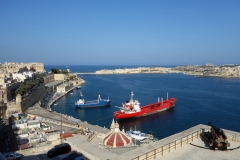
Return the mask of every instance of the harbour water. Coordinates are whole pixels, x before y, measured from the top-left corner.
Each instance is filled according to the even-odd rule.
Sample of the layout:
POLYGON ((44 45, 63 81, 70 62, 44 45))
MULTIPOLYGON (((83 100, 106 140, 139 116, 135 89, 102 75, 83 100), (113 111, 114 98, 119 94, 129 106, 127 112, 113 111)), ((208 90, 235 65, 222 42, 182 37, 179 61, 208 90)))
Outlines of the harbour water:
MULTIPOLYGON (((104 126, 109 128, 113 118, 113 112, 118 110, 117 106, 121 107, 121 104, 130 98, 130 92, 134 91, 134 99, 138 99, 142 106, 153 102, 157 101, 158 97, 165 99, 168 93, 169 97, 177 97, 176 106, 169 110, 152 115, 135 119, 121 120, 119 122, 121 130, 124 126, 124 130, 135 129, 147 133, 153 133, 156 137, 161 139, 199 124, 206 124, 210 122, 222 128, 235 131, 240 132, 240 96, 240 78, 225 78, 217 77, 195 78, 191 76, 180 74, 151 74, 117 75, 106 75, 84 74, 80 75, 86 82, 81 89, 76 89, 71 92, 74 94, 69 94, 59 100, 57 105, 52 105, 52 110, 73 116, 74 117, 95 125, 104 126), (80 94, 80 90, 83 94, 85 100, 93 100, 97 99, 100 93, 102 99, 106 99, 109 97, 111 101, 111 106, 95 108, 83 109, 75 108, 74 104, 78 99, 80 94)), ((128 68, 134 68, 139 66, 65 66, 56 66, 46 65, 45 68, 47 72, 52 68, 66 69, 68 68, 73 72, 94 72, 97 70, 105 69, 128 68)))

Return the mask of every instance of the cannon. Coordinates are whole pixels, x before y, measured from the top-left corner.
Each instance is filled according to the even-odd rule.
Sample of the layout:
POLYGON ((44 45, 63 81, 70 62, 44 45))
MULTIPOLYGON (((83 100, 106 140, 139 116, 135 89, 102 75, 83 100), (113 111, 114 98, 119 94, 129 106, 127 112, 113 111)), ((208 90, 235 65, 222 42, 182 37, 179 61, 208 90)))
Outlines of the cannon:
POLYGON ((201 135, 204 139, 208 141, 208 143, 211 148, 211 149, 220 148, 223 150, 226 150, 228 146, 229 147, 230 147, 230 143, 227 141, 227 137, 222 129, 221 129, 214 125, 210 122, 209 121, 208 125, 211 126, 210 133, 209 131, 207 132, 202 132, 201 135))
POLYGON ((213 137, 216 138, 215 135, 223 139, 227 139, 227 137, 223 131, 223 130, 217 127, 210 122, 209 121, 208 125, 211 126, 211 130, 214 130, 212 131, 211 132, 213 137))

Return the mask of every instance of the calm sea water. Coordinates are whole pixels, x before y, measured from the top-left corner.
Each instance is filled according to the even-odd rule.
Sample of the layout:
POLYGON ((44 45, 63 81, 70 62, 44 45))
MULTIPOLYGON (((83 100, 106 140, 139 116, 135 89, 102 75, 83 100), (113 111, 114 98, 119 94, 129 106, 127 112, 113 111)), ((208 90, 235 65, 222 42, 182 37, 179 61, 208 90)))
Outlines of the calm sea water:
MULTIPOLYGON (((123 120, 119 121, 120 127, 126 130, 133 129, 140 130, 146 133, 154 132, 156 137, 161 139, 199 124, 206 124, 211 122, 221 128, 227 129, 240 132, 240 78, 221 78, 217 77, 197 78, 191 76, 180 74, 147 74, 125 75, 78 75, 86 81, 80 90, 73 90, 73 94, 69 94, 59 100, 59 104, 56 106, 52 106, 52 109, 58 112, 64 113, 92 124, 102 126, 109 128, 113 118, 113 112, 118 110, 117 106, 121 106, 122 103, 129 99, 132 90, 134 93, 134 99, 138 99, 143 106, 149 103, 156 102, 158 97, 165 99, 168 91, 169 97, 176 97, 177 101, 175 107, 169 110, 149 116, 133 119, 123 120), (83 109, 75 108, 74 103, 79 99, 80 91, 83 93, 85 100, 93 100, 97 99, 100 93, 102 99, 106 99, 109 97, 112 101, 111 106, 106 107, 83 109)), ((137 66, 65 66, 45 66, 45 68, 48 72, 51 68, 67 69, 68 68, 73 72, 94 72, 101 69, 132 68, 139 67, 137 66)))

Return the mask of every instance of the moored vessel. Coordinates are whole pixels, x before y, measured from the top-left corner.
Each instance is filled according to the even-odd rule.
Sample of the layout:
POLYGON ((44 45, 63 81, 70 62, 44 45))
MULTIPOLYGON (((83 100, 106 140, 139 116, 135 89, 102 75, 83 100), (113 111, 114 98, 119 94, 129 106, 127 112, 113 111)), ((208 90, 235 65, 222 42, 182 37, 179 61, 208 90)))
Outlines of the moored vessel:
POLYGON ((157 113, 171 108, 175 105, 176 99, 177 98, 169 98, 168 100, 168 95, 166 100, 162 100, 157 102, 140 107, 140 103, 138 100, 134 100, 133 97, 133 92, 131 92, 131 99, 122 104, 122 107, 118 107, 120 108, 119 111, 114 112, 114 116, 117 120, 118 119, 135 118, 149 115, 157 113))
POLYGON ((81 89, 81 85, 80 85, 75 88, 77 89, 81 89))
POLYGON ((153 139, 153 135, 140 132, 141 131, 135 131, 129 130, 131 131, 126 131, 126 134, 130 136, 130 137, 135 139, 138 140, 153 139))
POLYGON ((85 108, 98 107, 105 106, 109 106, 111 102, 112 101, 108 99, 110 98, 106 99, 101 99, 101 96, 99 95, 97 100, 87 101, 85 101, 83 97, 82 92, 80 92, 80 97, 78 101, 76 103, 75 101, 75 106, 78 108, 85 108))

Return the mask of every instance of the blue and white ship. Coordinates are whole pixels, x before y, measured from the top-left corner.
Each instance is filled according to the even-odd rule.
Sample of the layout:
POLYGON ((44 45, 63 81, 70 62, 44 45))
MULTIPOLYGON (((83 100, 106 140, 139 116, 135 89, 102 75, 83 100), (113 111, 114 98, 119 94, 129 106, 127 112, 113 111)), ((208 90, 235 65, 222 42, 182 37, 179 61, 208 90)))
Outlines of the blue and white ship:
POLYGON ((80 93, 80 97, 78 101, 76 103, 75 101, 75 106, 78 108, 85 108, 98 107, 105 106, 109 106, 111 102, 112 101, 108 99, 110 98, 106 99, 101 99, 100 95, 98 96, 98 100, 86 101, 85 101, 81 92, 80 93))

